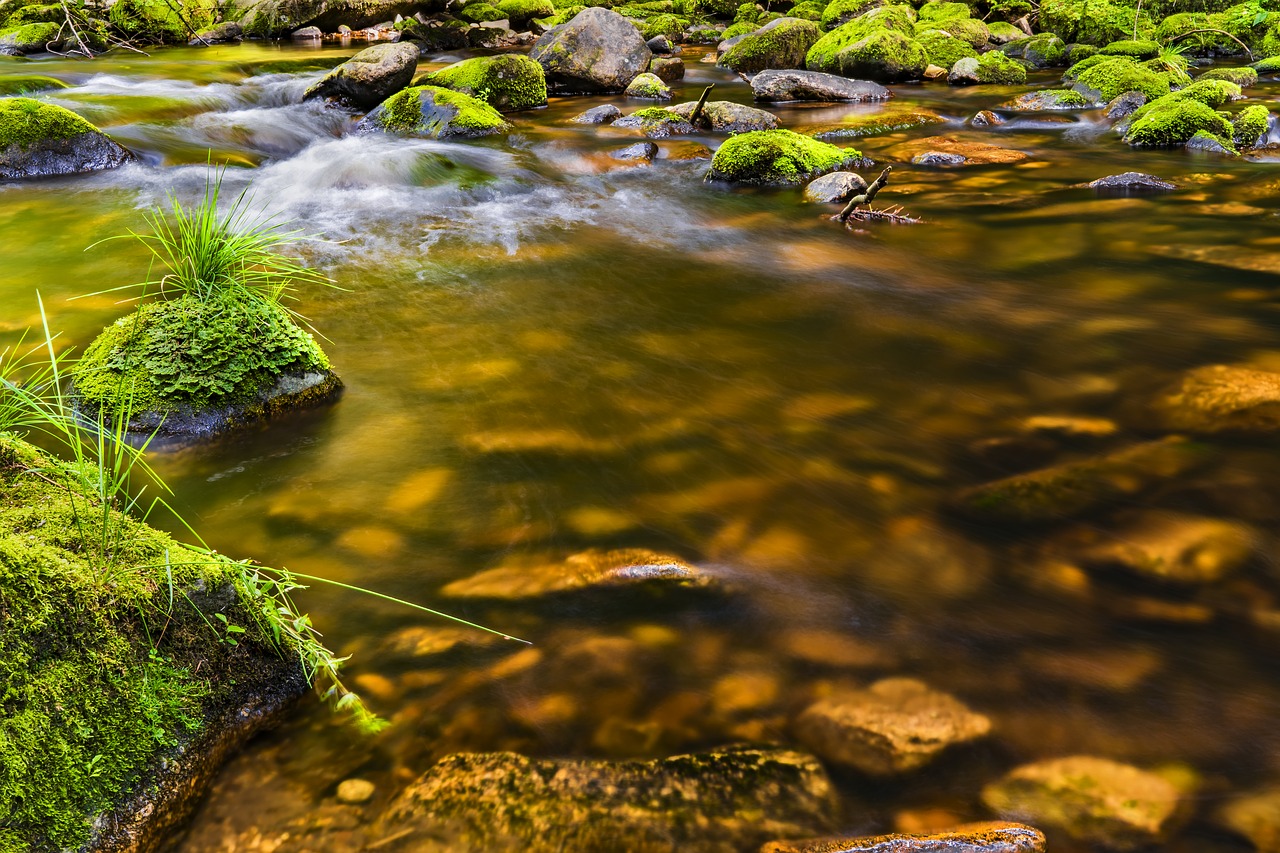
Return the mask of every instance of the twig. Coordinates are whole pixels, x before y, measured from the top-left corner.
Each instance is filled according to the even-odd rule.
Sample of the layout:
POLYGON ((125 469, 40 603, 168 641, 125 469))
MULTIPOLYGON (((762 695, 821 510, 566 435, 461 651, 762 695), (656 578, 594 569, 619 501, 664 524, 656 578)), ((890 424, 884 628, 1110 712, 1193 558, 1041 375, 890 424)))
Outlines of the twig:
POLYGON ((1227 37, 1233 40, 1244 50, 1250 61, 1253 61, 1253 54, 1247 45, 1238 38, 1230 33, 1219 29, 1207 28, 1189 31, 1178 35, 1169 40, 1169 44, 1191 35, 1209 33, 1219 34, 1227 37))
POLYGON ((689 122, 691 125, 698 126, 702 116, 707 99, 711 91, 716 87, 713 82, 704 89, 689 117, 689 122))
POLYGON ((164 0, 166 4, 193 37, 197 41, 206 47, 211 46, 210 42, 203 38, 201 36, 190 23, 180 10, 181 2, 176 5, 170 0, 164 0))
POLYGON ((77 29, 74 23, 71 12, 65 0, 60 0, 60 4, 66 17, 66 23, 70 28, 75 38, 86 58, 92 58, 92 52, 77 29))
POLYGON ((889 176, 892 170, 892 166, 888 166, 882 172, 863 193, 851 198, 847 205, 836 217, 841 222, 846 222, 857 207, 864 204, 869 205, 878 193, 888 182, 889 176))

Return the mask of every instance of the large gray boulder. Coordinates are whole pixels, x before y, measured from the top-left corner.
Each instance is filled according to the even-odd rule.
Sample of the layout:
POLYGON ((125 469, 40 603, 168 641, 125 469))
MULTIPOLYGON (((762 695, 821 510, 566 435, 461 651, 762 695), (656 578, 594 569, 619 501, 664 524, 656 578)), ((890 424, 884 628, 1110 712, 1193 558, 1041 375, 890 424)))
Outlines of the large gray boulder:
POLYGON ((368 110, 407 86, 412 79, 419 56, 419 49, 411 43, 388 43, 369 47, 337 67, 305 92, 303 101, 324 98, 357 109, 368 110))
POLYGON ((813 71, 768 69, 760 72, 751 81, 754 100, 770 102, 808 101, 853 102, 871 102, 887 100, 892 97, 892 92, 880 84, 868 81, 854 80, 836 75, 813 71))
POLYGON ((0 179, 7 180, 84 173, 116 168, 132 158, 130 152, 81 117, 61 107, 28 98, 0 98, 0 179))
POLYGON ((634 25, 620 14, 607 9, 592 7, 584 10, 567 23, 553 28, 541 36, 534 45, 529 55, 543 66, 550 91, 562 93, 622 92, 633 79, 648 68, 652 53, 634 25))

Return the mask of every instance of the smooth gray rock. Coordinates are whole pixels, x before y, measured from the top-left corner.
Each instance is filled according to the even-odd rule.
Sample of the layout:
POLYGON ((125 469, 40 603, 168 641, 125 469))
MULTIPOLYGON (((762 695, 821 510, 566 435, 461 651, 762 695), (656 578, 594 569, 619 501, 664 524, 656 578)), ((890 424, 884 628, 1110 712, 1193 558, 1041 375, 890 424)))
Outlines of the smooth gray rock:
POLYGON ((968 57, 958 60, 952 67, 947 76, 947 82, 951 85, 972 85, 979 82, 978 73, 979 62, 977 58, 968 57))
POLYGON ((751 81, 754 100, 768 102, 809 101, 849 102, 874 102, 887 100, 893 96, 891 91, 880 84, 868 81, 852 80, 837 75, 803 70, 769 70, 760 71, 751 81))
POLYGON ((848 199, 865 191, 868 185, 862 177, 855 172, 841 171, 821 176, 810 182, 804 190, 803 197, 806 202, 815 203, 846 203, 848 199))
POLYGON ((1089 188, 1104 192, 1132 193, 1137 192, 1159 192, 1175 190, 1177 186, 1152 175, 1138 172, 1126 172, 1101 178, 1086 184, 1089 188))
POLYGON ((626 161, 638 161, 651 162, 657 155, 659 150, 656 144, 648 141, 644 141, 616 150, 609 152, 609 156, 614 159, 626 161))
POLYGON ((571 118, 571 122, 579 124, 598 125, 611 122, 622 116, 622 112, 616 105, 606 104, 591 108, 571 118))
POLYGON ((967 162, 967 158, 961 154, 953 152, 929 151, 918 154, 911 159, 911 164, 927 166, 953 166, 962 165, 967 162))
POLYGON ((419 49, 413 43, 388 43, 369 47, 337 67, 305 92, 303 101, 323 98, 357 109, 363 110, 373 108, 389 97, 407 86, 412 80, 419 56, 419 49))
MULTIPOLYGON (((779 125, 778 117, 766 111, 727 101, 709 101, 704 106, 703 116, 700 120, 701 126, 717 132, 740 133, 757 130, 767 130, 776 129, 779 125)), ((696 102, 684 102, 670 108, 672 112, 686 119, 691 118, 696 102)))

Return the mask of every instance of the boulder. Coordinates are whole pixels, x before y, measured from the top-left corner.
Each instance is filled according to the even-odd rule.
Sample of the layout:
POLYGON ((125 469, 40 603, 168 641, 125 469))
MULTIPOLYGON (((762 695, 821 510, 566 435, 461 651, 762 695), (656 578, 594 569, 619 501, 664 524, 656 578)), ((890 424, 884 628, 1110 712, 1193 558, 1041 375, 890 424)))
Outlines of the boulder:
POLYGON ((56 50, 61 48, 65 42, 59 24, 38 22, 21 25, 0 31, 0 52, 16 55, 23 55, 44 52, 51 49, 56 50))
POLYGON ((1164 778, 1129 765, 1098 757, 1074 756, 1024 765, 982 790, 982 801, 1002 818, 1060 830, 1077 842, 1122 851, 1135 850, 1165 841, 1177 821, 1180 795, 1177 788, 1164 778))
POLYGON ((665 35, 657 35, 647 41, 646 45, 654 55, 669 55, 676 52, 676 48, 669 37, 665 35))
POLYGON ((1088 109, 1094 106, 1093 102, 1074 90, 1057 89, 1055 90, 1041 90, 1025 93, 999 106, 999 109, 1023 111, 1046 111, 1088 109))
POLYGON ((1085 541, 1076 543, 1071 550, 1073 556, 1083 567, 1099 571, 1121 571, 1129 575, 1162 584, 1177 586, 1195 586, 1214 583, 1227 577, 1243 566, 1256 552, 1261 540, 1257 531, 1243 523, 1183 513, 1155 510, 1134 510, 1103 529, 1093 525, 1078 532, 1085 541))
POLYGON ((635 77, 627 87, 624 93, 627 97, 633 98, 655 100, 669 100, 672 96, 671 89, 655 74, 646 72, 635 77))
POLYGON ((1207 435, 1225 434, 1270 436, 1280 432, 1280 373, 1225 365, 1212 365, 1191 369, 1154 401, 1153 407, 1156 420, 1163 428, 1207 435))
MULTIPOLYGON (((871 80, 885 83, 919 80, 930 62, 923 46, 914 39, 889 29, 877 29, 865 37, 841 49, 836 57, 839 73, 846 77, 871 80)), ((809 70, 830 70, 827 68, 816 68, 810 63, 809 70)))
POLYGON ((683 60, 677 57, 656 57, 650 62, 649 71, 665 83, 673 83, 683 79, 685 74, 685 66, 683 60))
POLYGON ((990 719, 974 712, 954 697, 934 690, 918 680, 907 678, 891 678, 876 682, 866 689, 822 700, 808 707, 795 721, 794 729, 798 740, 824 759, 876 777, 894 776, 914 771, 930 763, 946 748, 985 737, 991 729, 990 719))
POLYGON ((488 104, 459 92, 432 86, 420 86, 401 91, 382 103, 356 126, 360 132, 385 132, 400 135, 442 139, 455 138, 476 138, 506 131, 510 127, 500 113, 488 104))
POLYGON ((553 28, 538 39, 528 56, 543 65, 548 85, 553 91, 568 93, 621 92, 639 74, 646 70, 652 57, 651 52, 634 25, 621 15, 608 9, 593 7, 584 10, 567 23, 553 28))
POLYGON ((761 185, 799 185, 825 173, 859 165, 863 162, 861 153, 853 149, 839 147, 787 130, 769 130, 751 132, 732 136, 721 145, 714 155, 707 179, 761 185))
POLYGON ((1109 101, 1104 110, 1105 117, 1110 119, 1117 120, 1128 117, 1147 103, 1148 99, 1147 95, 1139 91, 1130 91, 1119 95, 1109 101))
POLYGON ((443 3, 437 5, 429 0, 425 3, 420 0, 254 0, 242 6, 248 8, 241 22, 245 33, 257 36, 281 36, 301 29, 315 32, 314 38, 320 38, 324 32, 337 32, 339 27, 344 25, 354 29, 361 29, 393 20, 399 15, 407 18, 434 5, 438 11, 443 8, 443 3))
POLYGON ((855 172, 840 171, 821 176, 810 182, 805 188, 803 195, 804 201, 812 203, 846 203, 848 199, 865 191, 868 186, 866 181, 855 172))
POLYGON ((591 108, 569 119, 572 123, 592 125, 598 125, 612 122, 622 116, 622 112, 616 105, 606 104, 591 108))
POLYGON ((948 831, 929 835, 896 834, 865 837, 837 837, 796 841, 775 841, 763 846, 759 853, 1045 853, 1047 840, 1040 831, 1030 826, 1000 822, 984 822, 962 825, 948 831))
POLYGON ((409 85, 415 71, 419 55, 418 47, 410 43, 388 43, 369 47, 335 68, 305 92, 303 101, 322 98, 359 110, 368 110, 409 85))
POLYGON ((967 57, 956 61, 947 74, 947 82, 952 86, 971 85, 979 82, 978 72, 979 66, 979 60, 975 57, 967 57))
POLYGON ((1066 58, 1066 45, 1061 39, 1050 33, 1042 33, 1037 35, 1015 40, 1005 43, 1001 50, 1006 55, 1023 61, 1033 68, 1039 69, 1064 66, 1066 58))
POLYGON ((886 100, 892 97, 892 92, 879 84, 867 81, 851 80, 837 75, 803 70, 778 70, 770 69, 759 72, 751 81, 754 100, 770 102, 809 101, 834 102, 873 102, 886 100))
POLYGON ((542 66, 525 56, 517 54, 501 54, 466 59, 422 76, 414 82, 415 86, 435 86, 459 92, 484 101, 500 112, 520 111, 543 106, 547 103, 547 86, 542 66))
POLYGON ((752 75, 766 69, 788 69, 803 68, 808 51, 820 36, 819 28, 814 22, 797 18, 783 17, 769 22, 759 29, 738 39, 735 44, 719 56, 719 64, 741 74, 752 75))
POLYGON ((681 115, 667 108, 652 107, 637 111, 612 122, 613 127, 636 130, 651 138, 663 138, 675 135, 685 135, 694 133, 696 129, 681 115))
POLYGON ((1127 194, 1132 193, 1165 192, 1177 189, 1177 185, 1170 183, 1152 175, 1136 172, 1126 172, 1120 174, 1107 176, 1090 182, 1086 186, 1101 193, 1127 194))
POLYGON ((1127 57, 1106 57, 1082 70, 1075 79, 1073 88, 1096 103, 1105 103, 1127 92, 1140 91, 1149 99, 1159 98, 1170 93, 1170 82, 1167 76, 1127 57))
POLYGON ((659 595, 718 590, 720 586, 718 579, 678 558, 639 549, 593 550, 573 554, 564 560, 532 563, 518 562, 490 569, 446 585, 440 593, 447 598, 498 601, 529 601, 554 597, 599 593, 628 596, 646 592, 659 595))
POLYGON ((659 151, 657 145, 648 141, 640 142, 608 153, 611 158, 624 161, 636 161, 651 162, 657 155, 659 151))
POLYGON ((828 777, 814 757, 784 750, 740 748, 647 761, 566 760, 528 758, 514 753, 460 754, 447 757, 409 786, 392 804, 377 829, 382 838, 400 834, 409 838, 398 849, 407 851, 450 850, 520 850, 529 853, 557 853, 570 850, 678 850, 693 853, 724 853, 753 849, 771 838, 802 836, 830 830, 836 800, 828 777))
POLYGON ((61 107, 22 97, 0 98, 0 179, 8 180, 85 173, 115 168, 132 159, 131 153, 81 117, 61 107))
POLYGON ((1027 79, 1027 73, 1026 66, 1015 60, 1011 59, 999 51, 989 51, 979 57, 976 74, 978 82, 982 84, 1009 85, 1023 85, 1027 79))
MULTIPOLYGON (((719 132, 736 133, 776 129, 779 123, 778 118, 767 111, 727 101, 708 101, 704 106, 704 111, 698 122, 701 128, 719 132)), ((691 119, 696 102, 685 102, 671 107, 672 112, 686 119, 691 119)))
POLYGON ((241 23, 234 21, 228 21, 199 33, 188 41, 189 46, 205 46, 239 41, 244 33, 241 23))

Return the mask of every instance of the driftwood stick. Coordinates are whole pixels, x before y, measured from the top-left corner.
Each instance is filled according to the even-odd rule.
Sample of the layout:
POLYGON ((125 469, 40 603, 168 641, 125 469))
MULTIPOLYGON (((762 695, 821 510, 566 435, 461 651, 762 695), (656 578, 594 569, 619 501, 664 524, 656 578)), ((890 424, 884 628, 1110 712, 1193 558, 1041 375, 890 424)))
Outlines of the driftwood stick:
POLYGON ((1251 62, 1253 59, 1253 55, 1249 47, 1238 38, 1230 33, 1223 30, 1210 28, 1198 29, 1180 34, 1169 40, 1169 44, 1192 35, 1211 33, 1225 36, 1233 40, 1244 50, 1251 62))
POLYGON ((888 182, 889 176, 892 170, 892 166, 888 166, 882 172, 862 194, 853 197, 837 217, 839 221, 846 222, 857 207, 864 204, 869 205, 878 193, 888 182))
POLYGON ((66 23, 69 27, 79 46, 81 51, 86 58, 92 58, 93 54, 75 25, 72 13, 65 0, 60 0, 60 4, 65 16, 66 23))
POLYGON ((701 94, 689 118, 689 123, 695 126, 699 126, 708 96, 715 87, 714 82, 706 87, 701 94))

